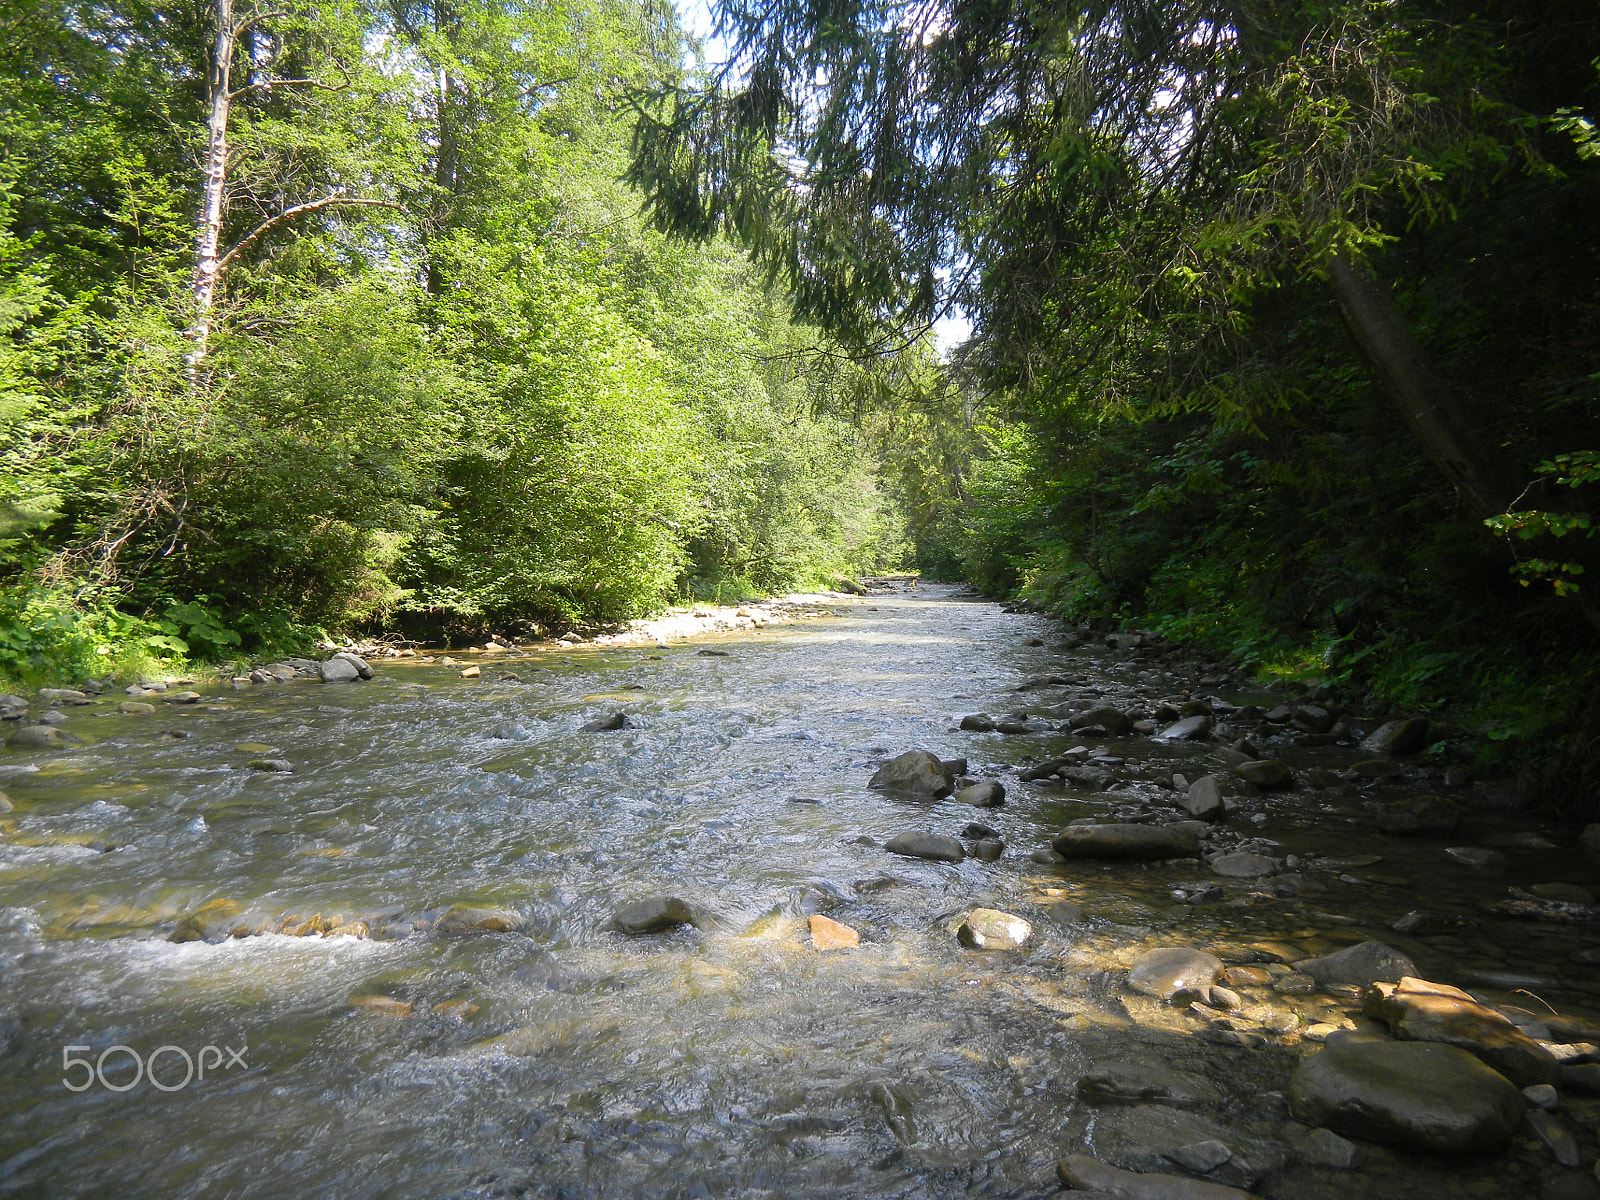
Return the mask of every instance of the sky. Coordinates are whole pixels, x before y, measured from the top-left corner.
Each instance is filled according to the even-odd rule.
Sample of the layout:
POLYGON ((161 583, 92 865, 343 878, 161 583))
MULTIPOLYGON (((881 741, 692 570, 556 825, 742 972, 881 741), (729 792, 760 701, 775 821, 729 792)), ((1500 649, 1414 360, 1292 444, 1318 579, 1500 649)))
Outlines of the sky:
MULTIPOLYGON (((705 40, 705 53, 708 62, 715 63, 723 60, 727 50, 725 40, 711 37, 715 22, 710 8, 711 0, 676 0, 681 22, 686 30, 695 36, 705 40)), ((971 321, 963 311, 955 310, 935 324, 933 332, 936 348, 942 357, 948 356, 951 349, 970 336, 972 329, 971 321)))

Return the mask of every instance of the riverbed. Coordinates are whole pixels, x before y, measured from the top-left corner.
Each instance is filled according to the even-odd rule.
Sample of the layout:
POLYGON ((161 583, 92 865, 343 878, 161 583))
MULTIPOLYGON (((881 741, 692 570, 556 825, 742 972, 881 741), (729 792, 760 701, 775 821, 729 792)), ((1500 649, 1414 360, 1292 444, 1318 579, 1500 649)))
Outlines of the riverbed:
POLYGON ((1057 1195, 1056 1160, 1081 1152, 1142 1170, 1173 1169, 1163 1150, 1215 1139, 1233 1148, 1262 1197, 1528 1197, 1593 1180, 1595 1104, 1574 1099, 1567 1117, 1584 1149, 1582 1170, 1565 1170, 1526 1137, 1494 1155, 1444 1159, 1370 1147, 1346 1170, 1300 1153, 1284 1092, 1317 1024, 1351 1025, 1355 1004, 1331 995, 1248 994, 1251 1036, 1229 1043, 1190 1010, 1128 993, 1122 973, 1151 946, 1213 947, 1226 962, 1284 963, 1373 938, 1401 949, 1426 973, 1497 1003, 1597 1020, 1592 928, 1515 920, 1485 910, 1512 886, 1595 881, 1567 831, 1502 806, 1492 786, 1453 783, 1470 821, 1453 839, 1384 837, 1370 818, 1376 797, 1443 788, 1442 766, 1409 764, 1378 781, 1347 774, 1365 755, 1350 745, 1270 747, 1300 777, 1317 768, 1324 786, 1239 794, 1215 845, 1274 857, 1281 869, 1261 880, 1215 879, 1202 861, 1058 864, 1035 854, 1074 819, 1179 819, 1171 776, 1225 771, 1212 743, 959 730, 964 713, 1018 714, 1061 703, 1276 702, 1232 682, 1209 689, 1168 660, 1063 640, 1060 624, 938 586, 811 603, 811 620, 674 642, 571 646, 442 662, 376 661, 370 682, 198 686, 200 702, 124 715, 120 695, 62 710, 82 746, 0 752, 0 785, 14 802, 0 835, 0 1195, 178 1197, 1021 1197, 1057 1195), (1001 808, 891 797, 866 786, 880 762, 917 746, 1006 786, 1001 808), (1206 1082, 1207 1094, 1191 1106, 1093 1103, 1079 1081, 1104 1064, 1144 1064, 1206 1082), (1006 847, 998 861, 935 862, 889 854, 882 843, 907 830, 959 836, 977 821, 1006 847), (1025 950, 964 949, 954 930, 974 906, 1021 915, 1035 931, 1025 950), (1083 744, 1106 761, 1111 788, 1019 781, 1017 770, 1083 744), (609 927, 620 905, 664 894, 694 906, 695 925, 633 938, 609 927), (1391 926, 1410 910, 1471 915, 1461 930, 1409 937, 1391 926), (818 952, 807 933, 814 912, 858 930, 859 947, 818 952), (583 723, 621 710, 629 727, 583 733, 583 723), (1494 851, 1476 867, 1444 852, 1465 844, 1494 851), (208 1046, 220 1061, 174 1087, 208 1046), (1019 684, 1053 672, 1064 682, 1024 693, 1019 684))

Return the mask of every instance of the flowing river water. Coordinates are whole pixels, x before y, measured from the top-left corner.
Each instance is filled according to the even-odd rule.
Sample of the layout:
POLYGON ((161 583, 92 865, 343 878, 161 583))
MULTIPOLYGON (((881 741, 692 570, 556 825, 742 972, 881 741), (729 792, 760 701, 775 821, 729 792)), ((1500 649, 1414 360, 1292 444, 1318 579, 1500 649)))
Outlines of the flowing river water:
MULTIPOLYGON (((1326 996, 1247 995, 1261 1037, 1245 1047, 1206 1040, 1193 1013, 1127 992, 1120 973, 1149 946, 1268 947, 1288 959, 1376 937, 1409 952, 1426 972, 1515 1004, 1589 1014, 1599 988, 1568 956, 1594 941, 1569 928, 1484 918, 1480 903, 1518 885, 1593 876, 1576 852, 1537 848, 1537 825, 1510 813, 1482 816, 1506 860, 1498 876, 1449 859, 1441 841, 1381 839, 1356 783, 1245 799, 1229 824, 1238 845, 1298 859, 1293 885, 1234 884, 1211 904, 1186 903, 1203 863, 1047 865, 1029 858, 1071 819, 1173 811, 1170 774, 1218 770, 1208 746, 1098 740, 1123 759, 1113 791, 1019 783, 1012 769, 1085 740, 1064 732, 1018 736, 958 731, 960 714, 1098 697, 1146 705, 1196 687, 1124 652, 1062 650, 1056 623, 926 585, 828 606, 803 623, 669 645, 581 646, 485 665, 479 680, 446 665, 379 661, 373 682, 206 689, 202 703, 121 716, 116 698, 66 712, 82 747, 0 752, 12 811, 0 831, 0 1196, 152 1198, 210 1197, 1024 1197, 1056 1194, 1055 1160, 1078 1151, 1153 1170, 1164 1147, 1219 1138, 1256 1167, 1262 1196, 1535 1197, 1553 1163, 1529 1142, 1493 1156, 1448 1160, 1369 1148, 1353 1173, 1301 1160, 1283 1095, 1311 1023, 1348 1021, 1349 1004, 1326 996), (970 759, 972 774, 1005 781, 1009 803, 995 810, 894 798, 865 787, 878 762, 913 746, 970 759), (1077 1087, 1084 1073, 1105 1062, 1146 1064, 1208 1081, 1198 1108, 1090 1103, 1077 1087), (903 829, 955 834, 975 819, 1000 833, 1004 858, 951 865, 894 856, 880 844, 903 829), (1026 951, 979 952, 958 945, 954 924, 975 905, 1015 912, 1036 928, 1026 951), (700 927, 630 938, 606 927, 619 904, 663 893, 692 902, 700 927), (173 942, 174 928, 196 910, 312 932, 173 942), (1408 909, 1477 913, 1476 930, 1407 939, 1389 928, 1408 909), (813 951, 805 920, 819 910, 861 931, 858 949, 813 951), (450 927, 450 907, 494 910, 493 928, 450 927), (1046 671, 1074 680, 1048 693, 1015 693, 1019 680, 1046 671), (587 734, 581 723, 622 706, 634 727, 587 734), (264 754, 289 760, 292 772, 248 770, 264 754), (136 1080, 135 1062, 166 1046, 153 1075, 136 1080), (185 1053, 208 1071, 182 1086, 185 1053)), ((1295 768, 1347 766, 1355 750, 1291 748, 1279 754, 1295 768)))

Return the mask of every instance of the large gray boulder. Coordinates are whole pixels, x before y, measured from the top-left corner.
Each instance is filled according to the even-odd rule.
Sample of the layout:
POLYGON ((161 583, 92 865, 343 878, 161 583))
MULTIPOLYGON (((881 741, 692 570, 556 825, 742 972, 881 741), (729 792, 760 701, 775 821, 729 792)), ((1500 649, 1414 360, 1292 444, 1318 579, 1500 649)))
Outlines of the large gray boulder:
POLYGON ((925 750, 910 750, 882 764, 868 782, 868 786, 873 789, 922 798, 939 798, 949 795, 953 789, 952 777, 938 757, 925 750))
POLYGON ((82 739, 70 733, 51 725, 38 724, 20 727, 6 739, 6 746, 22 748, 43 747, 56 747, 82 744, 82 739))
POLYGON ((1325 1127, 1345 1136, 1367 1139, 1398 1148, 1448 1154, 1487 1153, 1505 1144, 1520 1121, 1527 1104, 1520 1091, 1506 1078, 1466 1051, 1443 1044, 1370 1040, 1338 1035, 1320 1052, 1302 1061, 1291 1079, 1289 1095, 1293 1116, 1304 1124, 1325 1127))
POLYGON ((1215 776, 1207 775, 1190 784, 1186 794, 1178 798, 1178 804, 1195 819, 1213 821, 1221 819, 1226 814, 1226 807, 1221 788, 1220 780, 1215 776))
POLYGON ((1054 850, 1065 858, 1160 859, 1197 856, 1199 852, 1199 839, 1193 830, 1177 826, 1157 826, 1134 824, 1104 824, 1067 827, 1051 842, 1054 850))
POLYGON ((1148 951, 1138 959, 1128 973, 1126 981, 1129 987, 1144 994, 1167 1000, 1184 989, 1200 990, 1215 983, 1225 968, 1223 962, 1211 954, 1190 947, 1162 947, 1148 951))
POLYGON ((351 652, 341 651, 333 654, 332 659, 344 661, 356 669, 359 678, 363 680, 371 680, 376 673, 365 659, 351 652))
POLYGON ((1003 785, 996 781, 983 781, 961 789, 955 793, 954 799, 959 802, 981 808, 997 807, 1005 802, 1005 791, 1003 785))
POLYGON ((965 859, 965 850, 958 839, 944 835, 912 831, 908 831, 897 835, 885 843, 885 848, 893 853, 935 861, 958 863, 965 859))
POLYGON ((1429 724, 1425 719, 1414 718, 1387 722, 1359 742, 1360 749, 1368 752, 1395 755, 1416 754, 1426 746, 1429 724))
POLYGON ((1477 1003, 1469 994, 1454 987, 1405 976, 1396 984, 1376 983, 1363 995, 1362 1012, 1387 1024, 1398 1039, 1456 1046, 1473 1054, 1519 1087, 1557 1084, 1560 1080, 1560 1064, 1553 1054, 1537 1041, 1520 1031, 1504 1014, 1477 1003))
POLYGON ((1368 987, 1378 982, 1396 982, 1403 977, 1418 975, 1417 968, 1407 956, 1387 945, 1376 941, 1365 941, 1329 955, 1296 963, 1296 970, 1313 978, 1320 987, 1368 987))
POLYGON ((317 665, 323 683, 348 683, 360 679, 359 669, 345 658, 336 656, 317 665))

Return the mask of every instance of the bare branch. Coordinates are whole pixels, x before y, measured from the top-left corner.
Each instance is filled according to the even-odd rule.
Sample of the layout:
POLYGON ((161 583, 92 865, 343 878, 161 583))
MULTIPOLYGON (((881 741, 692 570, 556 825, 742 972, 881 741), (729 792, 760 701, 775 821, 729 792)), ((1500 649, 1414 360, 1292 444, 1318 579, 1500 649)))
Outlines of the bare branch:
POLYGON ((217 271, 219 277, 244 250, 271 229, 302 214, 338 205, 381 207, 404 211, 403 206, 390 201, 334 195, 293 206, 265 220, 231 248, 218 262, 217 271))
POLYGON ((338 93, 349 89, 354 85, 347 70, 341 65, 340 69, 344 77, 344 83, 340 85, 332 85, 313 78, 267 80, 251 83, 228 94, 227 99, 231 102, 255 90, 267 90, 278 87, 291 86, 308 86, 315 89, 338 93))

